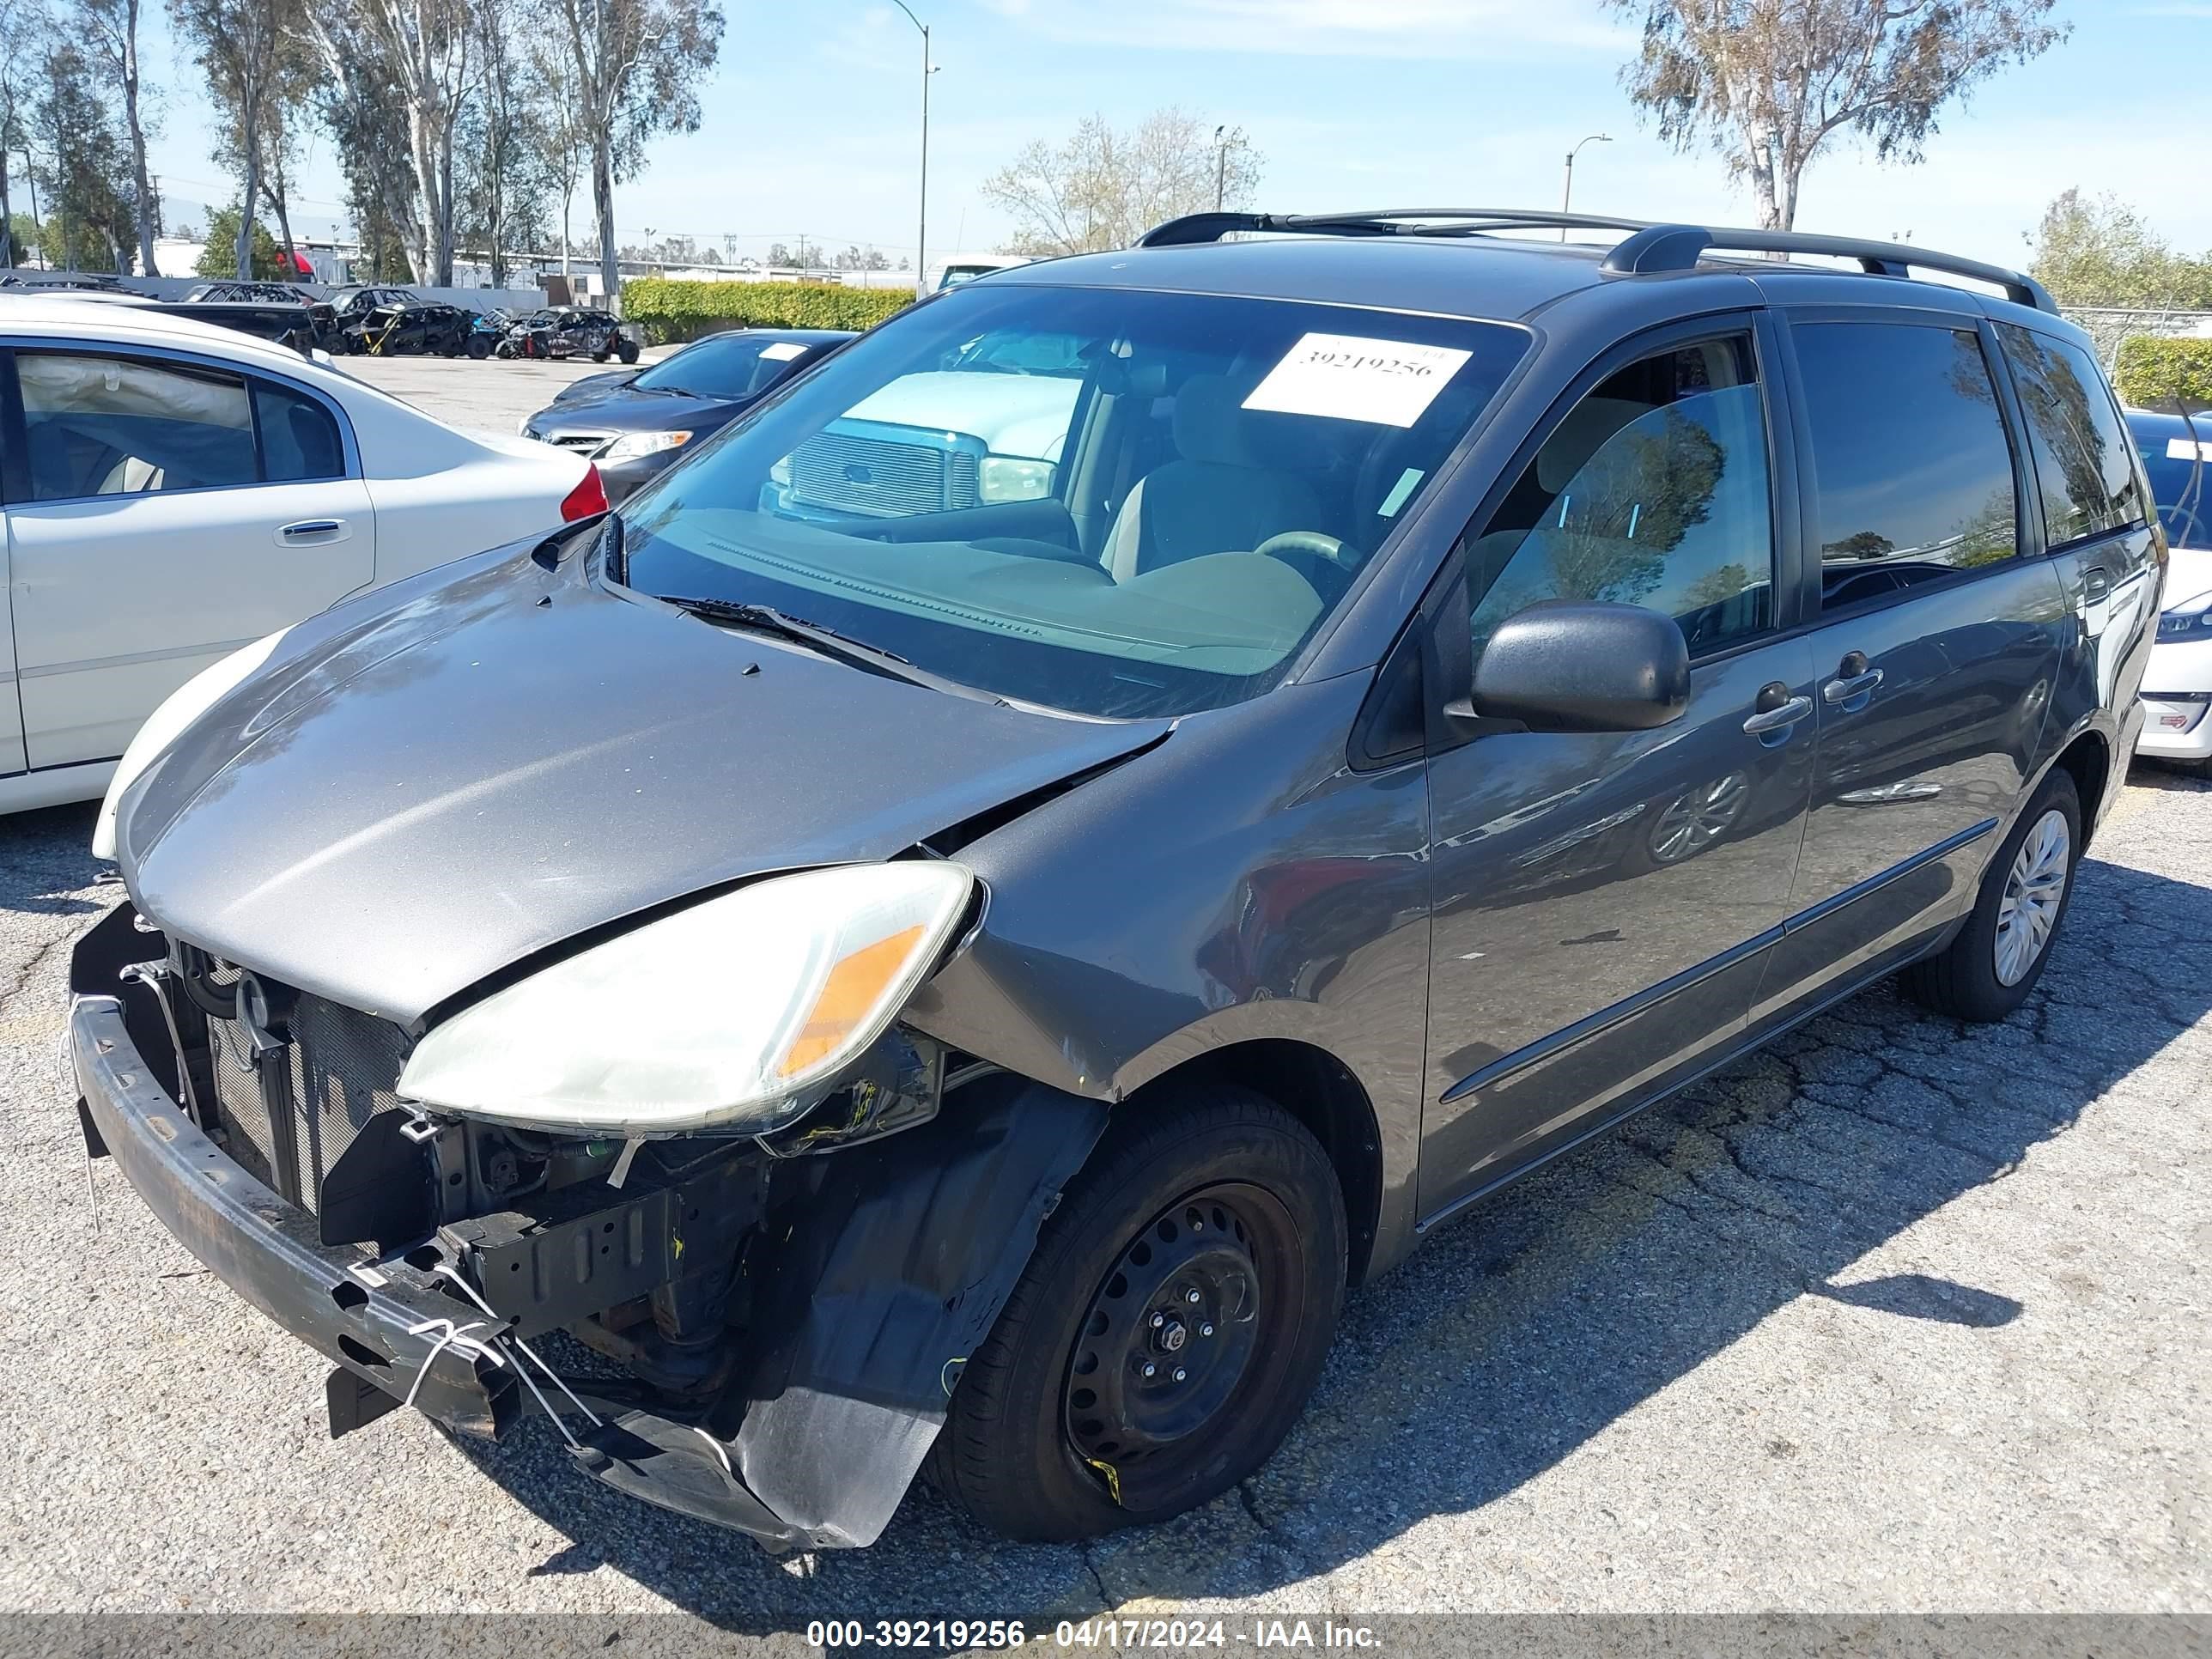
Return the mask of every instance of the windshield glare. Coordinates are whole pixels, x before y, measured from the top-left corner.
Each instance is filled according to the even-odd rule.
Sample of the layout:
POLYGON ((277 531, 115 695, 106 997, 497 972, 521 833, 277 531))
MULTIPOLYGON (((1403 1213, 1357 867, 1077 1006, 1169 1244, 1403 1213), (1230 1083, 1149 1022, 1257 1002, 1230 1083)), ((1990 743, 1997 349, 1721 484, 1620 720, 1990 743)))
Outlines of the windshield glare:
POLYGON ((769 388, 808 349, 801 343, 763 336, 735 335, 702 341, 635 377, 631 385, 642 389, 681 392, 708 398, 735 400, 753 396, 769 388))
POLYGON ((764 605, 891 652, 939 675, 1012 698, 1086 714, 1133 718, 1188 713, 1256 696, 1279 678, 1492 397, 1526 347, 1522 331, 1498 324, 1260 299, 996 283, 958 290, 890 321, 843 349, 757 414, 739 421, 624 507, 626 580, 643 592, 764 605))

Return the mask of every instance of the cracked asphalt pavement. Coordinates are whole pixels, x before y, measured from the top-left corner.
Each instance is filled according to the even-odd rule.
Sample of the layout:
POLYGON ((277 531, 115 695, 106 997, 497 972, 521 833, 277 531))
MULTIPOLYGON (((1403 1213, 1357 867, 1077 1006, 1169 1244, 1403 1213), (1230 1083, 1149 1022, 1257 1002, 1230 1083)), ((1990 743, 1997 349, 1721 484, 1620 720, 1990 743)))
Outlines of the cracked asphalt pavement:
POLYGON ((2052 965, 2027 1007, 2004 1025, 1972 1029, 1932 1018, 1881 987, 1481 1206, 1353 1297, 1313 1407, 1279 1455, 1242 1490, 1174 1524, 1074 1548, 999 1543, 917 1490, 872 1551, 771 1559, 744 1540, 634 1504, 570 1471, 542 1421, 495 1449, 452 1439, 406 1413, 334 1443, 324 1435, 320 1362, 219 1285, 155 1224, 111 1164, 87 1170, 57 1055, 69 943, 118 894, 87 852, 89 808, 0 819, 0 1413, 15 1449, 0 1462, 0 1605, 16 1610, 683 1613, 795 1647, 811 1618, 1054 1618, 1114 1608, 1217 1613, 2185 1610, 2212 1609, 2211 1188, 2212 789, 2142 767, 2089 854, 2052 965))

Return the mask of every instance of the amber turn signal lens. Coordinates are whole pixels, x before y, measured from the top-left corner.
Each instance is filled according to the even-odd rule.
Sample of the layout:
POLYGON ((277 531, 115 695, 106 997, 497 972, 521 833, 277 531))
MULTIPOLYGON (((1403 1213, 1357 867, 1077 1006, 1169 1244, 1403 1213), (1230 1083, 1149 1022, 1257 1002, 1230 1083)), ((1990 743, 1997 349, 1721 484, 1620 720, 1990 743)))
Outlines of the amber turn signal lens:
POLYGON ((793 1077, 840 1048, 921 944, 927 929, 915 925, 860 949, 840 959, 830 971, 779 1067, 780 1076, 793 1077))

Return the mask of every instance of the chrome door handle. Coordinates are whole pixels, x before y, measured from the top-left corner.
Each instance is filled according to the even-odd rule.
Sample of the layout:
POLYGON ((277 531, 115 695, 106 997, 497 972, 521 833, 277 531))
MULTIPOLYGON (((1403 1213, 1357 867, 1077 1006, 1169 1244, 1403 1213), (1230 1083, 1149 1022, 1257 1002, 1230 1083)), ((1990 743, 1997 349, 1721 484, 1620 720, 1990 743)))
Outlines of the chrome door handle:
POLYGON ((345 528, 343 520, 333 519, 299 521, 282 526, 276 533, 281 541, 294 543, 307 542, 334 538, 345 528))
POLYGON ((1791 726, 1811 713, 1814 705, 1809 696, 1801 695, 1790 697, 1774 708, 1754 713, 1745 720, 1742 729, 1747 734, 1761 735, 1791 726))
POLYGON ((1870 695, 1882 682, 1884 675, 1881 668, 1869 668, 1860 673, 1828 681, 1822 687, 1822 698, 1830 704, 1841 705, 1870 695))

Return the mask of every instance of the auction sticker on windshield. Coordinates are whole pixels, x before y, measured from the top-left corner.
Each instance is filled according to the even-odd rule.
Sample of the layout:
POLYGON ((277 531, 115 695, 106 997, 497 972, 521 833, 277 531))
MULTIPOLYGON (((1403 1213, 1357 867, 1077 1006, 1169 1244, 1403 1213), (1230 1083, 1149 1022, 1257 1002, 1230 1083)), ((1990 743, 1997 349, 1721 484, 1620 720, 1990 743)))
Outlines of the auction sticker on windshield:
POLYGON ((791 342, 780 342, 770 344, 763 349, 760 355, 764 361, 777 362, 789 361, 802 356, 806 349, 803 344, 791 342))
POLYGON ((1464 349, 1310 331, 1293 346, 1243 401, 1243 408, 1411 428, 1472 353, 1464 349))

